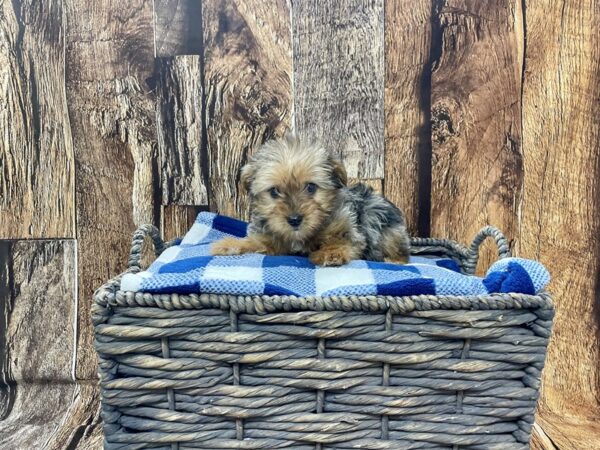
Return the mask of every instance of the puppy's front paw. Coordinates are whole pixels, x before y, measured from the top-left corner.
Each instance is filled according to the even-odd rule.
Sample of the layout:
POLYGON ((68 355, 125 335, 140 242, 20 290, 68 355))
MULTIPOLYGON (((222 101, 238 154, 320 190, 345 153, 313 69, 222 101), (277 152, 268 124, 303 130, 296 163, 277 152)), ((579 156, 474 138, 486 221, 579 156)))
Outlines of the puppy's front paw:
POLYGON ((322 248, 310 254, 309 259, 313 264, 321 266, 338 266, 346 264, 352 260, 349 249, 345 246, 337 246, 335 247, 330 247, 322 248))
POLYGON ((231 238, 225 238, 212 244, 211 249, 211 254, 214 256, 239 255, 245 253, 245 246, 243 240, 231 238))
POLYGON ((409 260, 408 256, 401 255, 401 256, 392 257, 388 257, 384 258, 384 262, 389 263, 402 265, 404 264, 408 264, 409 260))

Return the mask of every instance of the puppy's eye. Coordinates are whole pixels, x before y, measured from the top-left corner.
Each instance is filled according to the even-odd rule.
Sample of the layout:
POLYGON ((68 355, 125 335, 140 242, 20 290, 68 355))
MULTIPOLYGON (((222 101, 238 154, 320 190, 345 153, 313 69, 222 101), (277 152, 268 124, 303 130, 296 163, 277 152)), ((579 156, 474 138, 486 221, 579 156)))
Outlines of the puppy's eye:
POLYGON ((280 197, 280 193, 278 189, 275 187, 271 187, 269 191, 271 197, 275 199, 280 197))
POLYGON ((316 192, 317 188, 316 184, 312 183, 307 183, 305 189, 309 194, 313 194, 316 192))

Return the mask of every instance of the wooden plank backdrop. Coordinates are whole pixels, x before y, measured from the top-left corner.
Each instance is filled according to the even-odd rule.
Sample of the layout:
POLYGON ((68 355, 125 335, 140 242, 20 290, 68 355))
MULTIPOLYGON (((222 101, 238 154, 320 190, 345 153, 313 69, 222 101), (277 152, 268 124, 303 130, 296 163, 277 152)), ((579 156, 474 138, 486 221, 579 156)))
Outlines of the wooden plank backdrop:
MULTIPOLYGON (((490 223, 506 231, 515 254, 541 260, 550 269, 557 312, 532 439, 532 449, 600 449, 600 72, 600 4, 594 1, 534 0, 136 0, 97 2, 82 0, 0 0, 0 365, 0 447, 4 449, 101 449, 101 429, 90 308, 93 289, 125 268, 130 237, 137 224, 159 224, 166 239, 182 234, 202 209, 246 218, 248 204, 239 184, 239 169, 261 142, 290 130, 321 140, 344 159, 352 178, 366 181, 405 209, 411 233, 470 241, 480 226, 490 223)), ((487 245, 479 268, 480 272, 494 259, 494 249, 487 245)))

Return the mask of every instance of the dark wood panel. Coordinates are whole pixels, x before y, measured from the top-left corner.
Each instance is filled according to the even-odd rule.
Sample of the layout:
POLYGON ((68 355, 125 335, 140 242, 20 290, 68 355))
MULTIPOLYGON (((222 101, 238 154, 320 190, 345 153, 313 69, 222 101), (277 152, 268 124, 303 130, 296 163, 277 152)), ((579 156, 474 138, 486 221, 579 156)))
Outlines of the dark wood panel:
POLYGON ((192 55, 158 59, 159 79, 157 94, 157 132, 163 205, 175 204, 180 205, 208 205, 208 200, 206 175, 208 170, 205 151, 202 147, 204 140, 202 119, 204 112, 200 56, 192 55))
POLYGON ((90 379, 96 377, 96 356, 92 347, 93 335, 89 317, 92 294, 99 285, 125 268, 132 233, 137 224, 157 222, 154 186, 156 179, 156 133, 155 102, 148 81, 153 76, 154 59, 151 0, 129 0, 116 3, 108 2, 97 3, 84 0, 64 0, 69 27, 66 35, 67 81, 67 97, 75 152, 76 172, 79 302, 77 378, 90 379))
POLYGON ((364 179, 384 177, 384 9, 383 0, 362 0, 358 1, 342 0, 292 0, 292 6, 295 126, 299 135, 318 140, 327 148, 342 157, 350 177, 364 179))
MULTIPOLYGON (((519 56, 522 51, 518 48, 523 30, 515 12, 521 2, 452 0, 444 3, 435 13, 435 18, 439 23, 441 41, 434 55, 436 59, 431 82, 432 162, 431 211, 431 235, 442 237, 450 237, 463 242, 469 242, 482 226, 489 224, 500 227, 511 240, 518 230, 518 210, 522 195, 523 169, 521 142, 521 66, 519 56)), ((496 256, 495 248, 483 252, 479 270, 486 268, 496 256)))
POLYGON ((541 1, 528 3, 526 11, 527 40, 523 92, 523 139, 525 180, 521 228, 517 247, 520 255, 541 260, 551 272, 553 280, 550 288, 555 297, 557 314, 543 378, 543 387, 537 419, 546 435, 559 449, 600 449, 600 430, 598 426, 600 389, 600 302, 600 214, 600 121, 600 32, 597 24, 600 19, 600 7, 592 0, 575 4, 541 1))
POLYGON ((201 54, 202 48, 202 2, 199 0, 154 0, 154 26, 155 54, 159 57, 165 57, 177 55, 186 55, 201 54))
POLYGON ((3 2, 0 6, 0 127, 2 134, 0 141, 0 238, 29 238, 74 237, 74 171, 73 150, 65 95, 64 22, 62 1, 44 2, 25 0, 17 2, 3 2))
POLYGON ((426 235, 429 228, 430 176, 431 140, 429 119, 430 99, 430 54, 432 27, 431 19, 432 11, 432 2, 428 0, 413 1, 408 9, 406 2, 390 1, 385 4, 385 116, 385 196, 394 203, 403 209, 406 216, 409 232, 413 235, 426 235), (420 221, 426 224, 419 227, 420 221))
POLYGON ((206 95, 206 118, 210 181, 211 179, 210 208, 224 214, 248 218, 248 201, 239 182, 239 171, 247 159, 249 154, 269 138, 283 133, 290 125, 292 104, 291 97, 291 56, 289 7, 286 1, 265 2, 257 0, 217 0, 203 3, 204 53, 205 63, 204 76, 206 95))

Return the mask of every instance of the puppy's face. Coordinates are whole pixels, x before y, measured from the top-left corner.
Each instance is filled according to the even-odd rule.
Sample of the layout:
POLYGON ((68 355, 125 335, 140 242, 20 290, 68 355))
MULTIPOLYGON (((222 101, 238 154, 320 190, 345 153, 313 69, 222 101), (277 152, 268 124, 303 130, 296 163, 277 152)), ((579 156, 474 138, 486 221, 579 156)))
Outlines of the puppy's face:
POLYGON ((306 241, 316 234, 333 209, 338 191, 347 181, 346 173, 342 165, 328 154, 321 146, 308 145, 289 137, 284 140, 267 142, 242 170, 242 181, 251 193, 254 218, 267 225, 268 229, 279 237, 289 242, 306 241))

